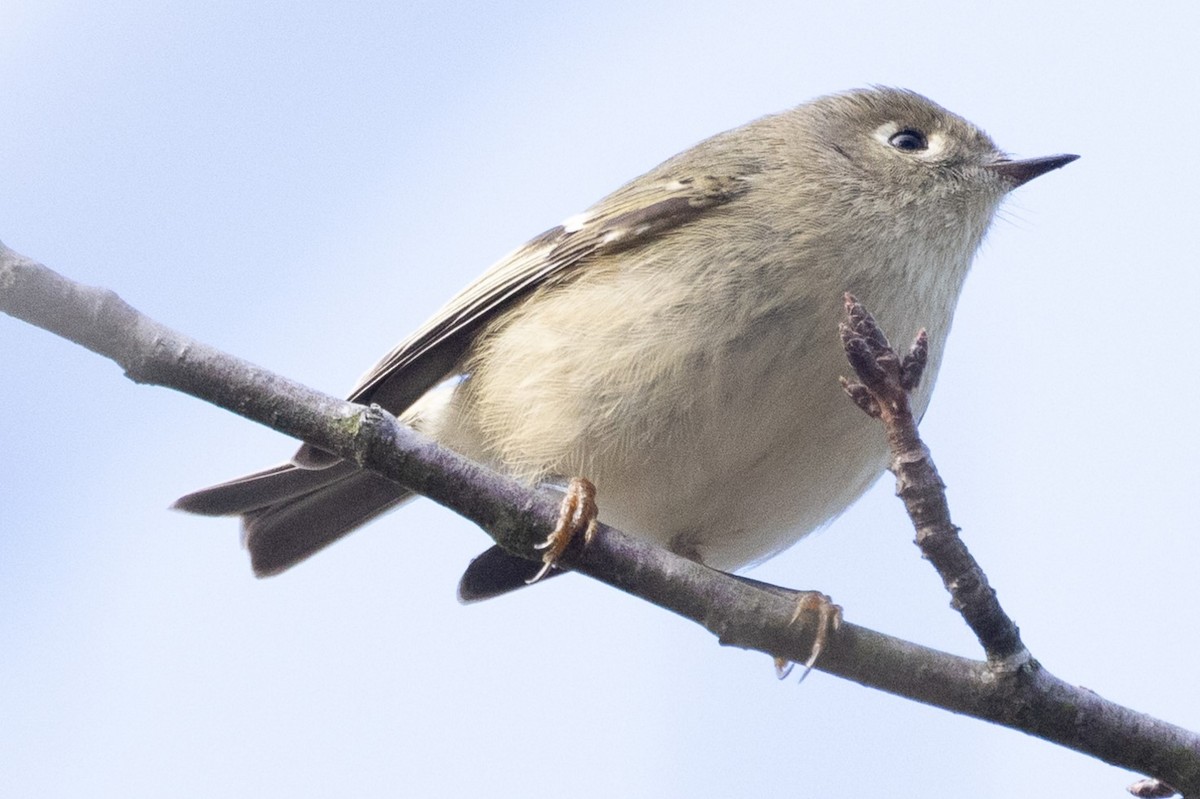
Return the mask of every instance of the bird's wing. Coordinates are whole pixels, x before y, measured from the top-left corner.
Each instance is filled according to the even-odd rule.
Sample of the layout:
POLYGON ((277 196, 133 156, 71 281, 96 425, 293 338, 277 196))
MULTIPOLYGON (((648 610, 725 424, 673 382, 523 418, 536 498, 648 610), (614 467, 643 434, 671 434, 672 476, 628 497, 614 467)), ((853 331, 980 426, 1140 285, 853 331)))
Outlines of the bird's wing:
MULTIPOLYGON (((394 413, 400 413, 452 372, 482 327, 515 302, 546 282, 568 279, 575 268, 599 257, 635 248, 742 196, 749 188, 747 168, 727 169, 724 174, 671 174, 669 161, 654 179, 634 181, 581 214, 544 233, 498 262, 453 299, 363 376, 348 398, 355 403, 376 403, 394 413)), ((295 463, 312 469, 331 465, 336 458, 305 444, 295 456, 295 463)))
MULTIPOLYGON (((748 178, 758 170, 752 162, 732 162, 724 168, 711 168, 692 174, 679 169, 670 161, 612 194, 587 211, 537 237, 496 264, 387 355, 360 380, 348 399, 361 403, 376 403, 397 415, 452 372, 481 328, 503 310, 548 280, 569 279, 572 270, 593 259, 637 247, 738 198, 750 189, 748 178)), ((189 494, 176 502, 175 507, 192 512, 217 515, 263 510, 262 526, 270 517, 266 509, 314 495, 351 478, 356 469, 322 450, 304 444, 290 463, 189 494)))
MULTIPOLYGON (((737 197, 747 189, 742 176, 694 176, 653 182, 649 185, 634 184, 604 200, 591 209, 538 236, 496 264, 443 307, 438 313, 387 355, 363 377, 348 399, 357 402, 378 402, 376 395, 392 381, 405 382, 410 370, 426 358, 441 361, 436 354, 443 348, 460 355, 465 349, 462 339, 471 339, 481 325, 533 289, 564 274, 591 258, 634 248, 737 197)), ((411 389, 418 397, 431 386, 427 384, 411 389)), ((438 380, 449 371, 450 365, 437 376, 438 380)))

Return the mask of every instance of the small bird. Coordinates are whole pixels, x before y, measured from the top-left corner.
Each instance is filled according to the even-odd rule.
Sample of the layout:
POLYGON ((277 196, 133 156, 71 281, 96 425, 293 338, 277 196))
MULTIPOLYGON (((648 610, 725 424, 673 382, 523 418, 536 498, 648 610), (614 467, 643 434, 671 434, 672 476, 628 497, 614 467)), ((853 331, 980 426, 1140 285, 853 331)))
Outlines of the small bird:
MULTIPOLYGON (((500 260, 369 371, 348 398, 355 403, 376 403, 448 447, 534 485, 584 478, 595 485, 600 520, 717 569, 733 571, 778 553, 846 509, 881 475, 888 457, 882 435, 843 394, 838 376, 847 370, 836 332, 845 291, 858 296, 897 341, 928 329, 930 346, 924 382, 911 397, 914 414, 925 412, 963 280, 1000 203, 1010 190, 1078 158, 1069 154, 1015 161, 1000 151, 983 131, 913 91, 871 88, 830 95, 709 138, 661 164, 500 260)), ((275 575, 413 496, 401 486, 305 444, 289 463, 184 496, 175 507, 206 515, 239 515, 256 575, 275 575)), ((525 584, 541 566, 493 547, 470 564, 458 591, 464 601, 487 598, 525 584)))

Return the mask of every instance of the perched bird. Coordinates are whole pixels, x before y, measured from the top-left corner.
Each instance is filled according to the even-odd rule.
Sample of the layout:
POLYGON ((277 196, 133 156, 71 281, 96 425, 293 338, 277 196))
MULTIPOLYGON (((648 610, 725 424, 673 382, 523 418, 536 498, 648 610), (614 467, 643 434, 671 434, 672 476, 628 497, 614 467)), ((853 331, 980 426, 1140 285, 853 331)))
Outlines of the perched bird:
MULTIPOLYGON (((873 88, 826 96, 710 138, 668 160, 497 262, 369 371, 348 399, 382 406, 441 443, 532 484, 583 476, 596 485, 600 520, 718 569, 734 570, 776 554, 847 508, 877 479, 887 463, 884 437, 843 394, 837 378, 847 369, 836 335, 844 291, 858 295, 894 339, 904 342, 926 327, 931 342, 925 381, 912 396, 913 411, 924 413, 967 268, 1004 196, 1015 187, 1077 158, 1071 155, 1011 160, 980 129, 913 91, 873 88)), ((401 486, 305 445, 289 463, 184 496, 175 506, 206 515, 239 515, 256 574, 275 575, 413 496, 401 486)), ((540 567, 494 547, 472 563, 459 588, 463 600, 481 599, 523 585, 540 567)))

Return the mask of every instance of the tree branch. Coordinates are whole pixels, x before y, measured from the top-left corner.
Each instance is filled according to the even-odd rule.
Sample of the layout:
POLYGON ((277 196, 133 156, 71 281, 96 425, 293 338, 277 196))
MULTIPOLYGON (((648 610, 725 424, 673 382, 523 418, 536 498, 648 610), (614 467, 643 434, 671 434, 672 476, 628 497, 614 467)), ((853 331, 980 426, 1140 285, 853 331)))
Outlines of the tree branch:
MULTIPOLYGON (((559 499, 529 488, 443 448, 402 425, 387 411, 355 405, 313 390, 193 340, 142 315, 110 291, 78 285, 0 245, 0 309, 115 360, 132 380, 177 389, 341 456, 423 494, 477 523, 505 548, 534 560, 540 557, 534 547, 555 527, 559 499)), ((1159 779, 1192 796, 1200 796, 1200 736, 1116 704, 1057 679, 1026 654, 1012 622, 972 610, 996 601, 982 574, 953 565, 966 548, 952 557, 942 577, 989 654, 988 662, 957 657, 847 623, 828 641, 817 667, 826 672, 911 699, 1013 728, 1159 779)), ((730 577, 600 524, 588 545, 568 547, 559 563, 693 620, 713 632, 723 644, 758 650, 778 658, 799 661, 807 657, 814 631, 792 621, 797 592, 730 577)), ((927 476, 900 479, 905 501, 926 544, 944 537, 949 515, 923 511, 929 504, 927 476)), ((918 438, 908 442, 896 464, 900 473, 929 456, 918 438)), ((927 549, 936 566, 942 559, 938 546, 927 549)))
POLYGON ((844 295, 847 320, 839 328, 848 359, 862 383, 852 383, 842 377, 843 389, 868 415, 883 422, 892 458, 889 468, 897 478, 896 494, 902 499, 916 532, 916 542, 924 557, 934 565, 952 598, 952 607, 959 611, 978 639, 989 659, 1002 668, 1020 665, 1031 657, 1020 639, 1018 627, 1003 610, 983 571, 970 553, 951 520, 945 486, 919 433, 909 403, 909 393, 919 382, 926 362, 928 347, 926 331, 921 330, 907 355, 902 358, 895 352, 869 312, 851 293, 844 295))

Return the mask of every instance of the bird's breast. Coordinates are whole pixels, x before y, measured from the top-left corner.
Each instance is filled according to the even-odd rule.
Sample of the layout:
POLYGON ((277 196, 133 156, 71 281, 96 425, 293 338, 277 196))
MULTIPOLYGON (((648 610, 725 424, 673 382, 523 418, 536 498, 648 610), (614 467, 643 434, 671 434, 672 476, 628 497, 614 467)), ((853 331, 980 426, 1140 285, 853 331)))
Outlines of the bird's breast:
MULTIPOLYGON (((603 273, 536 295, 483 337, 468 362, 470 376, 458 393, 446 437, 452 445, 529 480, 583 475, 596 483, 602 519, 617 527, 695 556, 718 568, 733 569, 776 553, 844 509, 878 477, 886 458, 882 433, 843 395, 837 378, 848 371, 836 332, 843 288, 804 279, 803 273, 766 289, 733 272, 715 286, 668 267, 653 273, 649 267, 603 273)), ((888 295, 880 312, 884 321, 910 316, 888 295)))

